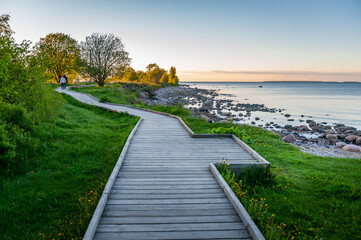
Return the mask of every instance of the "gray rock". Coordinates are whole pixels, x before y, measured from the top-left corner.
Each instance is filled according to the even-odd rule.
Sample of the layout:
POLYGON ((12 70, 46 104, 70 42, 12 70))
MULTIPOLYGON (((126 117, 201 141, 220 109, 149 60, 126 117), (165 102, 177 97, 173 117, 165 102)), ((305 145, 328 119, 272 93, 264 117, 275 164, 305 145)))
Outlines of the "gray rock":
POLYGON ((326 135, 326 139, 327 139, 332 143, 333 143, 337 142, 338 138, 336 134, 328 134, 326 135))
POLYGON ((344 147, 345 145, 346 147, 346 143, 342 142, 337 142, 335 147, 340 149, 344 147))
POLYGON ((288 129, 292 127, 292 125, 291 125, 285 125, 285 127, 283 128, 288 129))
POLYGON ((287 119, 287 121, 294 121, 294 119, 287 119))
POLYGON ((298 131, 306 131, 311 130, 305 125, 301 125, 296 127, 298 131))
POLYGON ((342 146, 342 150, 346 151, 355 152, 361 152, 361 147, 356 145, 350 144, 345 145, 343 148, 342 146))
POLYGON ((330 129, 328 129, 327 132, 327 134, 335 134, 334 130, 330 129))
POLYGON ((255 117, 256 122, 257 121, 261 119, 259 117, 255 117))
POLYGON ((205 120, 210 123, 213 121, 208 117, 204 115, 202 115, 199 117, 205 120))
POLYGON ((282 138, 283 141, 289 143, 296 142, 297 141, 294 135, 293 134, 289 134, 282 138))
POLYGON ((344 139, 350 142, 355 142, 358 137, 357 135, 349 135, 344 139))
POLYGON ((283 115, 287 118, 291 116, 290 114, 285 114, 283 115))
POLYGON ((361 145, 361 137, 358 137, 355 142, 357 145, 361 145))

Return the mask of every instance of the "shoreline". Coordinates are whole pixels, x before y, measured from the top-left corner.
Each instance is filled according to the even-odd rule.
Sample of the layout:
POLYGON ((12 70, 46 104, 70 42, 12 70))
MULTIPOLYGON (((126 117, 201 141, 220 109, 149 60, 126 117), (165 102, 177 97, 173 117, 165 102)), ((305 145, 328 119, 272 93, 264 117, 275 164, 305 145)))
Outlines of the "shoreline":
POLYGON ((195 87, 191 87, 186 84, 182 84, 175 86, 162 88, 155 91, 155 97, 152 99, 145 95, 141 95, 141 100, 151 105, 174 105, 181 101, 186 109, 190 109, 193 115, 202 118, 210 122, 232 122, 238 124, 246 124, 245 118, 250 121, 253 112, 262 112, 268 114, 283 114, 289 123, 283 126, 271 121, 265 122, 257 116, 249 125, 262 128, 280 135, 284 141, 299 147, 301 151, 321 156, 352 158, 361 158, 361 130, 342 124, 329 125, 324 122, 319 123, 313 120, 308 116, 301 115, 301 118, 306 117, 303 119, 299 119, 299 125, 291 115, 283 113, 284 109, 268 108, 263 104, 236 103, 231 99, 215 99, 220 96, 225 97, 230 97, 230 94, 218 94, 219 90, 211 90, 195 87))

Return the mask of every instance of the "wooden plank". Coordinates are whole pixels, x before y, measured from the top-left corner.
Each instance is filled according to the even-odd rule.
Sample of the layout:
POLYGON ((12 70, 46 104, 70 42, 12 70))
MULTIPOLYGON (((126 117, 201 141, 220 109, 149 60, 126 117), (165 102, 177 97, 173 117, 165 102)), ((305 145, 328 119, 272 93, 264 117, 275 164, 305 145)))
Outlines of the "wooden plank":
POLYGON ((216 193, 186 194, 158 194, 160 193, 152 194, 116 194, 112 193, 114 194, 110 194, 108 198, 111 199, 140 199, 188 199, 209 198, 221 198, 225 197, 224 193, 216 193))
POLYGON ((247 230, 230 230, 228 231, 182 231, 176 232, 178 231, 172 232, 130 232, 112 233, 108 233, 101 232, 96 234, 94 239, 105 239, 109 240, 118 239, 116 240, 123 239, 160 239, 158 240, 165 239, 221 239, 225 239, 234 238, 236 236, 242 239, 246 239, 250 237, 247 230))
POLYGON ((147 190, 145 189, 158 190, 172 190, 191 189, 219 189, 219 185, 215 184, 197 184, 193 185, 185 184, 187 185, 172 184, 166 185, 162 184, 156 185, 138 185, 137 184, 136 189, 134 185, 128 184, 129 185, 119 184, 115 183, 112 189, 117 190, 128 189, 147 190))
POLYGON ((203 204, 212 203, 227 203, 229 202, 228 198, 225 197, 223 198, 200 199, 159 199, 155 200, 151 199, 138 199, 126 200, 112 199, 108 199, 107 204, 147 204, 152 205, 152 204, 156 205, 161 204, 173 204, 171 205, 178 204, 192 204, 199 203, 203 204))
POLYGON ((133 224, 111 225, 99 225, 97 231, 98 233, 103 232, 145 232, 150 231, 154 232, 181 231, 209 231, 214 230, 212 231, 219 230, 244 230, 245 226, 240 222, 233 222, 229 223, 208 223, 176 224, 133 224))
POLYGON ((137 210, 129 211, 113 211, 115 210, 104 211, 102 216, 105 217, 170 217, 191 216, 203 216, 228 215, 232 215, 236 214, 235 210, 233 209, 205 209, 201 210, 197 209, 179 209, 177 210, 143 210, 139 211, 137 210))
POLYGON ((196 210, 207 209, 233 209, 231 203, 209 203, 207 204, 187 204, 165 205, 158 205, 136 204, 130 205, 132 204, 124 205, 118 205, 108 204, 105 206, 105 210, 124 211, 139 210, 137 211, 153 209, 154 210, 183 210, 192 209, 196 210))
POLYGON ((237 222, 241 222, 237 215, 229 215, 223 216, 191 216, 169 217, 114 217, 102 217, 99 224, 103 225, 110 224, 151 224, 174 223, 216 223, 237 222))
POLYGON ((161 189, 150 189, 146 190, 142 189, 130 189, 120 190, 116 190, 112 189, 111 194, 197 194, 204 193, 208 194, 215 193, 223 193, 222 189, 218 188, 214 188, 216 189, 169 189, 165 190, 161 189))

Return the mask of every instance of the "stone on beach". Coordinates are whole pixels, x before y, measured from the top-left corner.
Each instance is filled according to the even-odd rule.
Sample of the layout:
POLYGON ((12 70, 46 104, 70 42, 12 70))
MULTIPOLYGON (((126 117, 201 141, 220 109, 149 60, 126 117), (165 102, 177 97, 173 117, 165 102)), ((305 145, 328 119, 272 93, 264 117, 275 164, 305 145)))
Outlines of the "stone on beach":
POLYGON ((294 135, 293 134, 289 134, 287 135, 281 139, 285 142, 291 143, 292 142, 296 142, 296 139, 294 135))
POLYGON ((327 138, 330 142, 334 143, 337 142, 338 138, 336 134, 327 134, 326 136, 326 140, 327 138))
POLYGON ((356 142, 357 145, 361 145, 361 137, 358 137, 355 142, 356 142))
POLYGON ((342 150, 346 151, 355 152, 361 152, 361 147, 353 144, 349 144, 345 145, 343 148, 342 146, 342 150))
POLYGON ((346 143, 342 142, 337 142, 335 148, 339 148, 340 149, 344 147, 345 145, 346 147, 346 143))
POLYGON ((350 142, 355 142, 357 138, 360 138, 356 135, 350 135, 348 136, 344 139, 350 142))

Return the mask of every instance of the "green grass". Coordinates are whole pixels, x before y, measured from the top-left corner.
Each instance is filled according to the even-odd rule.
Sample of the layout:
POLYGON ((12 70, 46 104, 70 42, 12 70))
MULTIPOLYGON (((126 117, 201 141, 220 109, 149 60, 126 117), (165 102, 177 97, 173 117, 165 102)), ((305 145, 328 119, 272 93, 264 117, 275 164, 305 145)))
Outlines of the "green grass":
MULTIPOLYGON (((267 176, 269 184, 251 184, 249 180, 245 185, 245 177, 235 174, 234 183, 229 182, 231 186, 236 182, 243 187, 236 187, 240 199, 267 239, 361 239, 361 160, 326 157, 321 157, 301 152, 297 147, 283 142, 279 136, 262 129, 245 125, 239 126, 233 125, 239 129, 236 134, 261 155, 271 163, 271 177, 267 176)), ((212 124, 196 119, 188 119, 188 125, 197 133, 208 133, 209 129, 224 128, 224 133, 228 133, 233 124, 212 124)))
MULTIPOLYGON (((361 159, 352 159, 321 157, 301 152, 297 147, 283 142, 280 136, 259 128, 245 125, 241 126, 230 123, 209 123, 201 119, 193 117, 186 111, 180 109, 180 106, 155 106, 154 110, 175 114, 180 116, 195 133, 234 133, 271 163, 270 175, 266 174, 265 178, 269 184, 263 184, 266 182, 252 180, 248 181, 249 177, 235 175, 231 186, 234 190, 267 239, 361 239, 361 159), (234 181, 239 186, 235 190, 234 181), (238 181, 246 182, 246 186, 238 181)), ((106 88, 95 88, 91 89, 79 89, 79 91, 90 93, 98 98, 107 96, 113 103, 132 104, 126 99, 129 94, 136 96, 137 92, 124 93, 106 88)))
POLYGON ((107 180, 119 156, 129 134, 139 119, 125 114, 114 113, 103 109, 83 104, 65 95, 64 96, 65 105, 57 118, 50 122, 43 123, 39 128, 39 137, 43 142, 38 156, 32 158, 25 175, 14 177, 0 177, 0 208, 1 212, 0 225, 0 239, 79 239, 83 236, 107 180))

